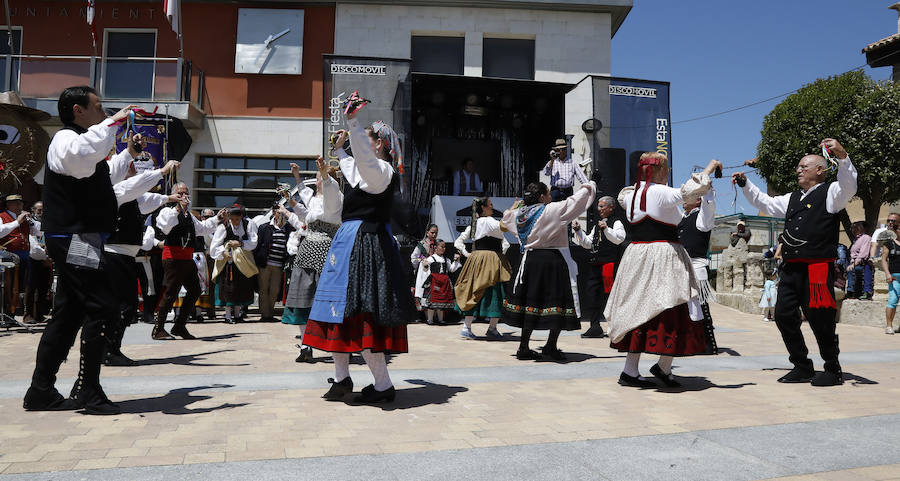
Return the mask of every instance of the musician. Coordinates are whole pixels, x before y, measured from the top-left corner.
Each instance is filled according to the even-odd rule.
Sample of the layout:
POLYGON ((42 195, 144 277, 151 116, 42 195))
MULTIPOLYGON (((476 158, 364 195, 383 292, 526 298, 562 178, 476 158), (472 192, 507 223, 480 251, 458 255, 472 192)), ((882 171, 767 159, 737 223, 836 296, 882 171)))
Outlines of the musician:
POLYGON ((777 381, 785 383, 809 383, 814 386, 830 386, 843 384, 843 374, 838 360, 839 344, 836 329, 836 307, 833 285, 834 264, 839 238, 839 212, 844 209, 857 191, 857 173, 843 146, 833 139, 825 139, 821 145, 837 157, 836 182, 826 183, 828 161, 821 155, 807 155, 801 158, 796 168, 799 190, 772 198, 747 180, 743 172, 733 174, 732 182, 740 186, 745 196, 752 205, 768 215, 785 218, 785 230, 782 235, 784 264, 781 269, 775 311, 775 321, 789 354, 793 369, 777 381), (816 339, 824 365, 824 372, 816 373, 801 331, 801 309, 816 339))
MULTIPOLYGON (((104 247, 108 274, 112 280, 112 289, 110 293, 118 302, 111 316, 112 321, 106 336, 108 344, 104 359, 105 365, 126 366, 137 364, 122 353, 121 345, 127 323, 134 319, 137 305, 137 264, 135 259, 141 249, 150 250, 155 242, 153 229, 144 225, 143 216, 152 212, 169 202, 176 202, 181 199, 175 194, 169 196, 146 192, 155 186, 180 164, 176 161, 169 161, 163 168, 137 174, 132 164, 130 168, 127 180, 117 183, 114 188, 119 206, 116 228, 104 247)), ((144 143, 139 133, 130 140, 144 143)))
POLYGON ((43 196, 47 208, 43 220, 48 254, 53 259, 58 278, 53 317, 45 329, 37 349, 35 370, 23 403, 25 410, 72 410, 82 408, 89 414, 118 414, 120 408, 108 399, 102 389, 99 378, 105 342, 103 338, 109 315, 115 305, 108 293, 111 287, 105 268, 103 249, 104 238, 113 232, 118 206, 112 185, 124 179, 129 164, 137 154, 133 149, 126 149, 106 161, 107 154, 114 148, 117 124, 127 119, 137 106, 127 106, 108 119, 94 88, 83 86, 66 88, 59 98, 58 109, 63 128, 55 134, 48 149, 43 196), (66 399, 55 388, 56 375, 61 364, 66 358, 78 332, 81 327, 81 355, 74 399, 66 399))
POLYGON ((17 256, 19 260, 18 265, 15 269, 15 281, 6 285, 7 314, 14 315, 19 303, 19 293, 28 287, 28 275, 30 271, 30 235, 41 235, 40 224, 31 219, 31 214, 23 211, 24 204, 21 195, 13 194, 6 197, 6 210, 0 214, 0 221, 4 222, 0 229, 0 247, 17 256))
MULTIPOLYGON (((29 281, 26 290, 23 322, 27 324, 43 323, 46 315, 50 310, 50 289, 52 282, 52 262, 47 254, 44 234, 42 232, 38 235, 31 234, 29 239, 30 249, 30 266, 29 281)), ((39 201, 32 206, 32 219, 37 222, 41 221, 43 210, 43 203, 39 201)))
POLYGON ((175 335, 187 339, 196 339, 187 330, 186 323, 189 316, 193 311, 200 292, 197 266, 193 259, 194 249, 196 245, 196 236, 214 233, 220 221, 224 219, 226 210, 222 209, 217 216, 201 222, 189 212, 190 201, 189 190, 186 184, 180 182, 173 187, 173 193, 179 196, 179 201, 161 210, 156 218, 156 225, 164 239, 162 258, 164 273, 163 285, 165 290, 151 337, 156 340, 173 340, 175 335), (177 298, 182 286, 186 289, 187 294, 183 299, 170 335, 164 328, 167 316, 177 298))
POLYGON ((610 196, 604 196, 597 201, 597 210, 600 218, 594 228, 586 235, 577 221, 573 221, 572 228, 575 243, 590 251, 590 267, 586 291, 587 295, 582 307, 584 317, 590 316, 590 328, 582 334, 582 338, 603 338, 605 334, 600 322, 607 322, 603 314, 611 291, 618 262, 621 257, 621 250, 620 246, 625 239, 626 233, 623 222, 614 214, 615 200, 610 196))

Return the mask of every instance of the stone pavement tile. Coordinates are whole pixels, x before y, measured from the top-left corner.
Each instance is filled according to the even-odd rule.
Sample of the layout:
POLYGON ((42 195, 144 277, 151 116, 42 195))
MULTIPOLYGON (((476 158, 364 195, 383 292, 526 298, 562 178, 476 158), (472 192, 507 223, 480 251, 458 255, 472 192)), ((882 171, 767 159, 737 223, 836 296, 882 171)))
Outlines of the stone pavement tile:
POLYGON ((10 474, 35 473, 41 472, 64 471, 71 470, 78 461, 72 460, 67 461, 39 462, 24 462, 10 463, 1 473, 5 475, 10 474))
POLYGON ((381 454, 382 450, 379 443, 372 443, 367 445, 341 445, 324 447, 323 450, 326 456, 341 456, 350 455, 373 454, 381 454))
POLYGON ((226 457, 226 462, 257 460, 262 460, 281 459, 285 458, 285 452, 284 448, 273 447, 269 449, 260 449, 237 451, 228 451, 225 453, 226 457))
POLYGON ((900 478, 900 464, 895 464, 891 465, 875 466, 870 467, 854 469, 853 472, 866 476, 872 480, 881 481, 887 480, 895 478, 900 478))
POLYGON ((78 470, 101 469, 117 467, 119 462, 121 461, 121 458, 102 458, 98 459, 83 459, 77 462, 73 469, 78 470))
POLYGON ((58 451, 52 451, 47 453, 41 460, 44 461, 62 461, 92 459, 100 459, 108 457, 108 450, 104 449, 99 449, 97 450, 80 450, 58 451))
POLYGON ((224 452, 220 453, 198 453, 185 455, 183 463, 186 464, 211 463, 216 463, 225 462, 226 456, 224 452))
POLYGON ((285 456, 288 458, 296 458, 319 457, 325 456, 324 449, 320 447, 289 446, 285 448, 285 456))
POLYGON ((184 456, 172 455, 174 456, 148 456, 128 457, 122 458, 117 467, 132 467, 149 466, 172 465, 178 465, 183 463, 184 456))
POLYGON ((150 448, 135 448, 118 448, 109 450, 107 454, 108 457, 119 457, 117 458, 131 457, 146 456, 150 448))

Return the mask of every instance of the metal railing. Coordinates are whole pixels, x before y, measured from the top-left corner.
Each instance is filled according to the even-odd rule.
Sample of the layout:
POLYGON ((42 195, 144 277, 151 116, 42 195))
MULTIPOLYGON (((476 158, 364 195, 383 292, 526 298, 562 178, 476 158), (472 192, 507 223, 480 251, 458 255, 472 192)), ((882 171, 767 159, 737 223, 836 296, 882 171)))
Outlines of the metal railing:
MULTIPOLYGON (((17 90, 22 97, 35 98, 57 98, 64 89, 73 85, 90 85, 97 89, 102 98, 109 100, 176 101, 190 100, 190 83, 191 69, 190 62, 180 57, 103 57, 84 55, 55 55, 9 54, 0 56, 0 60, 5 60, 4 78, 0 85, 4 91, 17 90)), ((203 98, 200 91, 197 98, 203 98)))

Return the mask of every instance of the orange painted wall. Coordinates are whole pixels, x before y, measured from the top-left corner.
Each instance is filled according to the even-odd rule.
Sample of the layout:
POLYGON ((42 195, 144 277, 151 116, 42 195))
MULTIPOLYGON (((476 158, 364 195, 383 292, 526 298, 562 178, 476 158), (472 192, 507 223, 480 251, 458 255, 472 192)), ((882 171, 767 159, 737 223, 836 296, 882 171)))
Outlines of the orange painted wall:
MULTIPOLYGON (((192 61, 194 74, 191 96, 196 101, 197 74, 202 68, 206 79, 205 109, 207 114, 221 116, 265 116, 311 118, 321 118, 323 109, 322 90, 322 54, 333 52, 335 15, 333 6, 298 6, 304 9, 303 76, 237 74, 233 72, 238 9, 243 7, 264 8, 286 8, 283 4, 186 2, 182 4, 185 58, 192 61)), ((45 0, 10 0, 12 26, 23 26, 23 53, 49 55, 92 55, 90 29, 83 17, 85 1, 45 0)), ((164 16, 162 0, 121 2, 96 0, 96 27, 98 35, 98 49, 102 49, 103 28, 157 28, 157 57, 178 57, 178 40, 164 16)), ((23 92, 28 78, 23 70, 23 92)))

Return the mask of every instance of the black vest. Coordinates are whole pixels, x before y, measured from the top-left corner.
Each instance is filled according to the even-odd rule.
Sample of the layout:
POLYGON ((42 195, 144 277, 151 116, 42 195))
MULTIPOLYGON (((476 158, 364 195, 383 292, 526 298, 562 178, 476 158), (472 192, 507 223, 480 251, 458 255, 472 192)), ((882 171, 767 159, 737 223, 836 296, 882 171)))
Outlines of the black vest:
POLYGON ((375 194, 367 193, 358 187, 350 187, 345 191, 342 215, 342 221, 357 219, 365 222, 389 225, 395 192, 399 184, 399 175, 395 172, 387 189, 381 193, 375 194))
MULTIPOLYGON (((269 252, 272 246, 275 227, 269 222, 262 226, 258 226, 257 245, 254 251, 254 259, 259 267, 267 265, 269 252)), ((295 229, 293 227, 289 222, 286 221, 282 228, 288 238, 295 229)))
POLYGON ((143 240, 143 235, 145 228, 143 220, 137 200, 125 203, 119 207, 115 231, 106 242, 112 244, 141 245, 143 240))
POLYGON ((885 246, 885 250, 887 251, 884 255, 888 256, 888 268, 891 274, 896 274, 900 273, 900 246, 894 241, 889 241, 885 246))
POLYGON ((486 236, 484 237, 473 241, 473 250, 486 250, 493 251, 498 253, 502 253, 502 240, 498 238, 490 236, 486 236))
POLYGON ((230 221, 225 222, 225 229, 226 233, 224 241, 226 244, 228 241, 235 240, 242 241, 248 239, 248 219, 244 216, 241 221, 244 232, 243 236, 239 236, 234 233, 233 227, 230 221))
POLYGON ((194 248, 196 245, 196 237, 195 228, 192 215, 188 212, 184 212, 177 215, 178 222, 165 237, 165 245, 171 247, 188 248, 186 247, 194 248))
MULTIPOLYGON (((89 177, 80 179, 55 172, 49 168, 45 169, 45 178, 42 197, 45 205, 42 226, 44 232, 58 234, 87 233, 112 233, 115 229, 116 214, 118 206, 109 175, 109 167, 104 158, 96 163, 95 172, 89 177)), ((80 135, 88 131, 84 128, 74 125, 67 125, 61 130, 72 130, 80 135)))
POLYGON ((711 231, 703 232, 698 229, 696 225, 700 210, 696 208, 696 211, 683 218, 680 222, 678 226, 679 239, 691 258, 706 258, 708 252, 711 234, 711 231))
POLYGON ((785 217, 785 229, 782 235, 783 248, 782 253, 785 259, 807 258, 822 259, 836 257, 839 238, 839 215, 829 213, 826 208, 826 201, 829 184, 825 183, 816 188, 801 200, 801 191, 796 191, 791 194, 785 217))
POLYGON ((647 242, 658 241, 679 242, 678 230, 677 226, 671 225, 655 220, 648 216, 639 221, 631 224, 631 230, 632 242, 647 242))
MULTIPOLYGON (((612 262, 618 262, 620 255, 620 250, 621 246, 613 243, 603 233, 596 225, 594 228, 594 236, 592 246, 590 250, 589 262, 595 265, 600 264, 604 264, 612 262)), ((615 222, 621 220, 613 214, 605 220, 609 228, 612 228, 615 222)))

